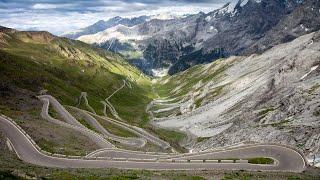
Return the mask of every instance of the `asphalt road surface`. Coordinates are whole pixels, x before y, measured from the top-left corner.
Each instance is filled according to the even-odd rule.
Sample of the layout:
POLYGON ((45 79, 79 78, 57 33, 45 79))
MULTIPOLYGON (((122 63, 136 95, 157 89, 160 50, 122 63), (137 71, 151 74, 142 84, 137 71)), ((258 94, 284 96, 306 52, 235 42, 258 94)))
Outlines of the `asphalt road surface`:
MULTIPOLYGON (((282 171, 299 172, 303 171, 306 167, 305 159, 301 154, 294 150, 283 146, 275 145, 252 145, 244 147, 236 147, 224 150, 189 154, 173 155, 173 158, 178 159, 174 162, 170 159, 161 159, 162 155, 156 159, 150 160, 131 158, 127 158, 120 160, 112 159, 108 160, 98 159, 81 159, 59 158, 46 155, 37 150, 29 138, 19 130, 17 125, 13 124, 8 118, 0 117, 0 126, 7 136, 19 158, 28 163, 47 167, 70 168, 109 168, 132 169, 163 170, 212 170, 216 169, 227 170, 278 171, 282 171), (206 162, 201 161, 204 159, 247 157, 259 157, 261 156, 266 156, 275 159, 276 164, 266 165, 258 165, 246 163, 219 163, 206 161, 206 162), (183 159, 193 159, 189 162, 183 159)), ((117 149, 114 150, 116 153, 117 149)))
POLYGON ((141 147, 145 146, 146 142, 146 140, 142 138, 138 138, 128 137, 128 138, 117 136, 113 134, 112 134, 108 131, 92 116, 85 111, 81 109, 75 108, 77 107, 71 107, 70 105, 70 108, 74 110, 86 121, 93 127, 107 138, 118 142, 123 144, 126 145, 137 147, 141 148, 141 147))
POLYGON ((89 138, 99 146, 99 147, 104 148, 114 148, 115 146, 111 143, 109 142, 101 136, 93 131, 88 129, 85 127, 80 123, 67 111, 53 98, 50 96, 41 96, 40 99, 44 104, 41 113, 41 117, 51 122, 61 126, 75 130, 81 133, 89 138), (61 121, 57 119, 53 118, 48 114, 50 101, 51 102, 52 102, 54 108, 59 114, 66 122, 61 121), (76 120, 79 124, 75 123, 76 120))
MULTIPOLYGON (((81 110, 80 113, 84 113, 85 120, 89 122, 92 125, 104 135, 108 137, 121 143, 137 147, 142 147, 146 144, 146 140, 163 148, 166 149, 170 148, 170 144, 166 142, 138 127, 129 125, 125 123, 105 117, 101 117, 91 112, 81 110), (125 129, 136 134, 142 138, 124 138, 116 136, 110 133, 103 128, 100 123, 96 121, 94 117, 98 117, 102 119, 125 129)), ((77 130, 91 138, 93 138, 98 145, 102 145, 104 147, 115 147, 111 144, 98 135, 91 130, 88 129, 76 120, 55 98, 49 95, 43 95, 38 97, 44 104, 42 109, 41 116, 45 119, 54 123, 77 130), (62 122, 58 120, 53 118, 48 114, 49 104, 51 104, 53 108, 61 117, 65 122, 62 122)), ((71 106, 69 107, 78 110, 77 108, 71 106)))

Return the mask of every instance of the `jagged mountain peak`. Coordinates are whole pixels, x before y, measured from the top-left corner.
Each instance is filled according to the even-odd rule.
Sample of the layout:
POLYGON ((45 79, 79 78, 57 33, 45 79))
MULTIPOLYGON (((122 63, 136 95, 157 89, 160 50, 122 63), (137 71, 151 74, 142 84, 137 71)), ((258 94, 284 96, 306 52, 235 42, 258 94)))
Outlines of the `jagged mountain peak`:
POLYGON ((182 71, 199 63, 207 63, 219 58, 234 55, 243 55, 262 52, 277 44, 292 40, 299 36, 319 29, 319 16, 315 13, 311 14, 305 10, 312 9, 319 10, 319 0, 242 0, 235 2, 227 3, 220 8, 208 13, 201 12, 197 14, 183 16, 178 18, 162 19, 152 18, 131 28, 110 28, 101 33, 80 37, 79 39, 92 44, 114 51, 122 53, 132 63, 136 65, 147 73, 151 73, 153 69, 170 68, 169 73, 173 74, 177 72, 182 71), (272 41, 267 39, 272 37, 272 41), (281 35, 284 32, 285 36, 281 35))
POLYGON ((149 16, 142 16, 129 18, 125 18, 118 16, 106 20, 100 20, 92 25, 89 26, 75 31, 66 33, 62 35, 62 36, 74 39, 80 38, 78 37, 85 35, 94 34, 105 30, 112 27, 119 25, 119 24, 130 27, 140 24, 147 21, 149 18, 149 16))

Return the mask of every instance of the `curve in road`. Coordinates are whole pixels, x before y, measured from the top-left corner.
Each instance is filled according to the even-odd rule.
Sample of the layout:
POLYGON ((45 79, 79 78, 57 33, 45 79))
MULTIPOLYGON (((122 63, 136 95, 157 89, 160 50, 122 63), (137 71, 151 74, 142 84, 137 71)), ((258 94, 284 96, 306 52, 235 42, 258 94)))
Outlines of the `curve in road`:
MULTIPOLYGON (((43 96, 38 96, 39 99, 45 103, 47 103, 48 108, 43 108, 41 115, 48 120, 53 121, 51 122, 60 123, 61 125, 62 122, 52 118, 48 114, 49 103, 52 103, 51 104, 54 109, 61 117, 63 119, 68 123, 63 124, 65 125, 69 123, 70 124, 76 126, 83 130, 84 129, 91 132, 97 136, 97 133, 94 132, 90 130, 85 127, 70 114, 53 96, 47 95, 41 95, 43 96)), ((160 139, 153 135, 138 127, 129 125, 120 121, 119 121, 109 118, 99 116, 91 112, 86 111, 82 110, 85 112, 90 115, 94 117, 98 117, 109 122, 121 127, 131 132, 136 134, 140 137, 147 140, 152 143, 161 147, 164 149, 170 148, 170 144, 160 139)), ((108 147, 112 146, 115 147, 110 142, 108 147)), ((109 142, 107 141, 105 140, 105 142, 109 142)))
POLYGON ((81 92, 81 94, 78 101, 79 101, 77 106, 79 107, 81 104, 82 98, 84 101, 85 105, 91 112, 96 114, 95 110, 90 105, 87 98, 87 92, 81 92))
POLYGON ((146 140, 142 138, 129 138, 117 136, 113 134, 108 131, 93 117, 85 111, 76 107, 68 106, 75 111, 86 121, 98 131, 102 134, 107 138, 118 142, 122 144, 136 147, 140 148, 146 145, 146 140))
POLYGON ((170 153, 165 153, 149 152, 133 151, 121 149, 117 149, 115 152, 114 149, 107 148, 105 149, 100 149, 92 152, 87 155, 86 157, 93 158, 105 157, 116 158, 127 158, 146 159, 158 159, 162 158, 163 159, 167 159, 171 157, 169 156, 173 156, 176 154, 170 153))
POLYGON ((101 136, 93 131, 86 128, 73 117, 68 111, 64 109, 60 103, 50 96, 40 96, 39 98, 43 103, 43 105, 41 113, 41 117, 51 122, 64 127, 76 130, 77 131, 88 137, 100 147, 103 148, 115 148, 115 146, 106 140, 101 136), (48 113, 50 102, 53 102, 53 106, 54 108, 59 114, 61 116, 68 122, 73 123, 71 124, 67 123, 51 117, 48 113), (76 120, 79 123, 75 123, 76 120))
POLYGON ((89 114, 93 116, 93 117, 97 117, 101 118, 101 119, 109 122, 110 123, 114 124, 123 128, 137 135, 142 138, 146 139, 150 142, 154 144, 159 146, 164 149, 172 148, 169 143, 162 140, 146 131, 141 128, 135 126, 129 125, 123 122, 119 121, 106 117, 99 116, 94 114, 90 112, 86 112, 89 114))
MULTIPOLYGON (((250 147, 234 149, 232 151, 222 150, 218 152, 206 152, 205 156, 215 156, 219 155, 230 158, 239 153, 245 154, 249 157, 253 153, 257 153, 253 155, 263 155, 267 151, 270 156, 278 161, 278 163, 270 165, 261 165, 245 163, 218 163, 210 161, 205 161, 193 160, 189 162, 182 160, 174 162, 170 160, 161 160, 127 159, 127 158, 120 160, 113 159, 109 160, 97 159, 77 159, 59 158, 46 155, 37 150, 28 137, 19 130, 18 126, 13 123, 9 120, 3 117, 0 117, 0 123, 3 130, 12 143, 13 146, 18 156, 24 161, 29 163, 48 167, 71 168, 110 168, 133 169, 164 170, 212 170, 216 169, 229 170, 275 171, 279 171, 302 172, 306 167, 304 158, 297 152, 293 150, 288 150, 288 148, 279 146, 257 145, 250 147), (261 154, 258 152, 264 152, 261 154)), ((198 155, 196 154, 191 156, 194 157, 198 155)), ((205 154, 199 154, 201 157, 205 154)))

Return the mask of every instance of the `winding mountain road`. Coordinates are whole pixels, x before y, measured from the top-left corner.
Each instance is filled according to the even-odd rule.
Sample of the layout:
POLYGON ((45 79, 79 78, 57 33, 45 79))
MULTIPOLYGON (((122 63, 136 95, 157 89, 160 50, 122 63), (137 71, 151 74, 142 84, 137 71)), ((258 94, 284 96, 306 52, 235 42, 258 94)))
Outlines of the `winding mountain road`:
POLYGON ((115 146, 111 143, 106 140, 101 136, 93 131, 88 129, 85 127, 80 123, 62 106, 60 104, 56 99, 51 96, 46 95, 44 96, 39 96, 39 98, 43 103, 43 107, 41 113, 41 117, 51 122, 61 126, 75 130, 88 137, 100 147, 103 148, 115 148, 115 146), (51 117, 48 113, 49 109, 50 101, 54 108, 64 120, 68 122, 68 123, 59 120, 51 117))
MULTIPOLYGON (((99 118, 100 118, 111 123, 119 126, 139 136, 140 137, 147 139, 148 141, 165 149, 171 148, 170 144, 169 143, 162 140, 146 131, 141 128, 135 126, 129 125, 123 122, 112 119, 107 117, 103 117, 99 116, 99 118)), ((98 117, 98 116, 92 113, 88 112, 86 113, 88 113, 94 117, 98 117)))
MULTIPOLYGON (((162 140, 138 127, 129 125, 120 121, 114 120, 110 118, 104 117, 99 116, 94 113, 83 110, 81 111, 87 114, 85 117, 88 122, 102 131, 104 135, 112 138, 121 142, 122 143, 126 143, 130 145, 136 145, 137 147, 141 147, 145 145, 146 141, 144 139, 148 140, 148 141, 161 147, 164 149, 170 148, 170 144, 162 140), (120 138, 106 131, 93 117, 97 117, 116 125, 129 131, 141 137, 139 140, 135 138, 129 139, 120 138)), ((88 129, 84 126, 71 115, 53 96, 47 95, 38 96, 38 98, 44 103, 41 115, 43 118, 54 123, 77 130, 91 138, 98 144, 103 148, 116 147, 108 142, 101 136, 93 131, 88 129), (67 122, 67 123, 60 121, 51 117, 48 113, 49 105, 51 104, 54 110, 60 115, 63 120, 67 122)), ((71 108, 75 108, 76 107, 68 106, 71 108)))
MULTIPOLYGON (((76 157, 52 154, 41 150, 38 146, 14 121, 7 117, 2 115, 0 117, 0 127, 7 137, 7 141, 10 142, 10 146, 16 153, 20 159, 28 163, 46 167, 69 168, 109 168, 132 169, 163 170, 212 170, 216 169, 225 170, 275 171, 301 172, 306 169, 306 162, 302 153, 289 147, 272 144, 257 144, 234 146, 202 152, 181 154, 171 153, 143 152, 118 149, 101 135, 93 131, 88 129, 76 120, 54 97, 47 95, 37 97, 44 103, 41 113, 41 117, 53 123, 76 130, 90 138, 94 142, 102 148, 94 151, 83 157, 76 157), (274 159, 274 163, 265 165, 259 164, 250 164, 246 159, 254 158, 257 157, 266 157, 274 159), (65 122, 56 119, 47 114, 51 103, 53 108, 58 113, 65 122), (236 161, 226 159, 241 159, 236 161)), ((137 127, 129 125, 123 122, 100 116, 90 112, 73 107, 70 107, 82 114, 89 123, 104 135, 127 144, 142 145, 146 143, 145 139, 164 148, 169 148, 170 144, 137 127), (140 136, 142 138, 124 138, 116 136, 108 132, 95 118, 99 117, 111 123, 115 124, 140 136)))
POLYGON ((81 94, 78 101, 79 101, 77 106, 79 107, 81 104, 82 99, 83 99, 85 104, 86 108, 89 108, 87 109, 91 111, 91 112, 96 114, 95 110, 90 105, 87 98, 87 92, 81 92, 81 94))
POLYGON ((72 109, 75 111, 86 121, 99 132, 105 136, 107 138, 116 141, 125 145, 127 145, 141 148, 141 147, 145 146, 146 142, 146 140, 142 138, 138 138, 128 137, 129 138, 117 136, 107 131, 95 118, 85 111, 81 109, 74 107, 70 106, 68 107, 72 109))
MULTIPOLYGON (((33 164, 47 167, 70 168, 110 168, 133 169, 162 170, 212 170, 216 169, 227 170, 279 171, 302 172, 306 167, 306 163, 304 157, 298 152, 292 149, 283 146, 275 145, 254 145, 243 147, 235 147, 229 150, 210 151, 201 153, 186 154, 178 155, 174 161, 170 158, 161 155, 157 156, 153 159, 142 159, 141 153, 133 152, 127 154, 128 158, 99 159, 73 158, 55 157, 46 155, 38 150, 31 141, 19 128, 19 127, 6 117, 0 116, 0 126, 12 144, 13 148, 21 160, 33 164), (244 162, 233 163, 226 161, 219 163, 213 160, 202 161, 205 159, 213 159, 217 157, 222 158, 247 157, 253 157, 251 156, 268 157, 275 159, 276 164, 265 165, 251 164, 244 162), (190 158, 190 161, 185 160, 190 158)), ((114 152, 123 153, 121 151, 114 149, 114 152)))

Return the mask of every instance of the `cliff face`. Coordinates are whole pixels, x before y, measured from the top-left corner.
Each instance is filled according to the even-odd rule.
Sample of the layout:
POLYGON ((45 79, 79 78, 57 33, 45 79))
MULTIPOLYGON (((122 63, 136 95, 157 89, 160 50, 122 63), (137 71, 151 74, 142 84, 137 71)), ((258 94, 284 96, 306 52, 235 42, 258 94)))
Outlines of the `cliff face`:
POLYGON ((315 31, 320 29, 320 19, 319 17, 320 13, 319 9, 320 9, 320 1, 306 0, 301 5, 296 7, 292 12, 287 14, 274 26, 267 32, 266 32, 264 36, 252 44, 248 49, 244 50, 243 54, 249 54, 253 52, 262 52, 267 49, 277 44, 278 44, 290 41, 298 37, 307 33, 315 31))

